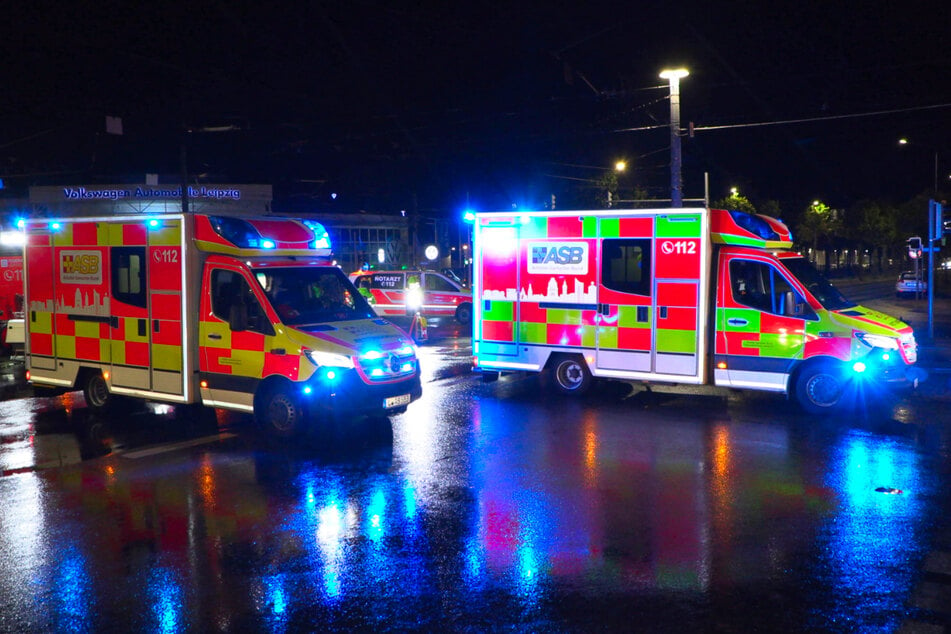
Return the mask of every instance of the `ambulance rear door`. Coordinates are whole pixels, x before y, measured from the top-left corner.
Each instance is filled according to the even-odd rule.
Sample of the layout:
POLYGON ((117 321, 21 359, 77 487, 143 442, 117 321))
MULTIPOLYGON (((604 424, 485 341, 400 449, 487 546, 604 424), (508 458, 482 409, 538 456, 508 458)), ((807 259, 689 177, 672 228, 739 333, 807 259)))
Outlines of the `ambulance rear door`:
POLYGON ((474 312, 473 341, 479 348, 473 352, 481 359, 486 360, 491 359, 502 360, 516 356, 518 352, 519 265, 518 261, 519 245, 518 228, 510 222, 494 224, 490 219, 476 220, 484 224, 477 227, 474 246, 475 260, 475 281, 473 297, 474 312))

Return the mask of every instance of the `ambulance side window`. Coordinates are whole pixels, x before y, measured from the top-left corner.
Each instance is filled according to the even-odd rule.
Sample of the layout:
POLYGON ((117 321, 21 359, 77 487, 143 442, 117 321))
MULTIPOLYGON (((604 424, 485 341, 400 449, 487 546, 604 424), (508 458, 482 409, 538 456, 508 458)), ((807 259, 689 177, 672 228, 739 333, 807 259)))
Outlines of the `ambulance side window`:
POLYGON ((650 296, 651 292, 651 263, 650 254, 651 240, 646 238, 610 238, 603 240, 602 249, 602 269, 601 274, 602 284, 609 289, 625 293, 650 296))
POLYGON ((459 289, 452 283, 448 280, 438 275, 428 273, 424 275, 424 287, 426 291, 445 292, 458 292, 459 289))
POLYGON ((266 314, 245 278, 235 271, 215 268, 212 272, 212 311, 214 315, 223 321, 230 322, 236 309, 245 310, 246 320, 245 325, 247 330, 269 335, 274 335, 273 329, 268 320, 266 314))
POLYGON ((115 299, 123 303, 143 308, 147 307, 147 286, 145 282, 145 247, 111 247, 111 280, 112 294, 115 299))

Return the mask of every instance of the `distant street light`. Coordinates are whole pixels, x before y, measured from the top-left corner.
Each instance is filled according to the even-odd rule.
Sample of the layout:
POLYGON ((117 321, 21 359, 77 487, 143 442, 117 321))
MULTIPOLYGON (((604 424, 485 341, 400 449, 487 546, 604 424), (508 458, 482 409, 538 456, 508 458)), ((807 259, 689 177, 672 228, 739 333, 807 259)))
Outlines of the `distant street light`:
POLYGON ((615 163, 615 171, 619 172, 623 172, 625 171, 627 166, 625 161, 621 160, 620 160, 615 163))
POLYGON ((680 128, 680 98, 679 83, 680 79, 690 74, 685 68, 664 70, 659 74, 660 78, 668 80, 670 95, 670 110, 671 114, 670 122, 671 158, 671 207, 678 208, 683 206, 681 167, 682 160, 681 153, 680 128))

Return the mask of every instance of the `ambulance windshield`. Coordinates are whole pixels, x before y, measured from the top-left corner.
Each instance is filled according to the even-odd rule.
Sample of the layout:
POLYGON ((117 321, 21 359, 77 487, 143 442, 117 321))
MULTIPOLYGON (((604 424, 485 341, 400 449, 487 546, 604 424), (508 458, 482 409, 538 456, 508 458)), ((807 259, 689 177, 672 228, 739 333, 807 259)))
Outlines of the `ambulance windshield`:
POLYGON ((791 257, 781 259, 783 264, 818 301, 828 310, 841 310, 854 307, 856 304, 847 299, 831 282, 803 257, 791 257))
POLYGON ((333 322, 376 318, 375 314, 365 299, 352 285, 337 267, 308 266, 257 270, 255 275, 282 321, 289 326, 302 326, 333 322))

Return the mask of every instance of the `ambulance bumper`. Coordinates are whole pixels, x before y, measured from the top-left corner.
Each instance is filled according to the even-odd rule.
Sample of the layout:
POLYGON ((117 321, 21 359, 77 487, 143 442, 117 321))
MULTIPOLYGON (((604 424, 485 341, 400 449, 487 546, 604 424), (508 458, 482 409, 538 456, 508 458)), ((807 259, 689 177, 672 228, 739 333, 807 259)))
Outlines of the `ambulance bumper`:
POLYGON ((312 396, 318 409, 344 415, 378 415, 403 411, 408 404, 420 398, 422 390, 418 371, 411 377, 398 381, 376 384, 366 384, 355 371, 348 371, 332 381, 324 379, 310 382, 312 396))

